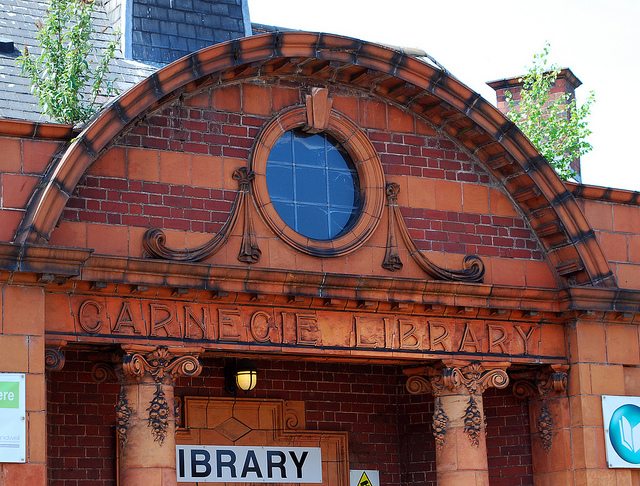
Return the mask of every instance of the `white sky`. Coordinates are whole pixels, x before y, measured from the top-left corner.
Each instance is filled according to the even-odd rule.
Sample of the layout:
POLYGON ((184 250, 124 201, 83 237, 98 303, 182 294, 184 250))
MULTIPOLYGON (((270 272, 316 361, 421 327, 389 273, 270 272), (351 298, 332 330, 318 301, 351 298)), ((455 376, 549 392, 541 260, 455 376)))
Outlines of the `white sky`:
POLYGON ((551 44, 550 61, 570 69, 584 83, 577 91, 578 103, 585 99, 592 89, 597 97, 588 122, 593 134, 588 139, 594 150, 582 158, 583 183, 629 189, 640 191, 640 151, 635 145, 633 132, 640 103, 640 0, 439 0, 249 0, 249 9, 252 22, 317 32, 329 32, 375 42, 423 49, 461 81, 495 105, 495 93, 485 82, 523 74, 533 58, 533 54, 541 51, 548 40, 551 44))

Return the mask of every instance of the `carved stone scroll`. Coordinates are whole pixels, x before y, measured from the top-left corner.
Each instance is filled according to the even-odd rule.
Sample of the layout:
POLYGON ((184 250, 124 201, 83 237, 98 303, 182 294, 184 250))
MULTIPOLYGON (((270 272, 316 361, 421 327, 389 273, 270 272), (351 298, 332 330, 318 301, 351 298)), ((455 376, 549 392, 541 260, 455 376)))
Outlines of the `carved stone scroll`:
POLYGON ((444 367, 442 371, 443 380, 446 387, 453 391, 464 385, 470 394, 475 395, 480 395, 488 388, 493 387, 501 389, 508 386, 509 379, 505 369, 508 364, 502 364, 498 367, 487 369, 480 362, 474 362, 462 367, 448 366, 444 367))
POLYGON ((464 386, 469 394, 480 395, 488 388, 493 387, 501 389, 508 386, 509 378, 505 370, 510 365, 506 363, 494 363, 492 368, 486 369, 482 363, 475 362, 467 364, 461 363, 455 366, 456 363, 448 363, 453 366, 424 367, 413 371, 408 369, 405 373, 410 375, 405 386, 411 394, 433 393, 435 397, 440 395, 445 388, 452 392, 456 392, 460 387, 464 386))
POLYGON ((175 356, 165 347, 161 346, 145 354, 138 352, 128 352, 123 358, 122 366, 124 374, 133 377, 137 382, 146 376, 150 376, 156 383, 162 383, 173 384, 176 377, 181 376, 195 377, 199 375, 202 369, 201 365, 197 357, 193 355, 175 356))
POLYGON ((92 377, 96 382, 101 383, 109 381, 118 381, 121 377, 122 371, 120 366, 118 370, 115 364, 111 363, 102 362, 98 362, 93 366, 91 371, 92 377))
POLYGON ((261 253, 258 247, 253 228, 250 212, 250 183, 255 174, 246 168, 240 168, 234 172, 233 177, 240 185, 229 216, 221 229, 211 240, 200 246, 183 250, 175 249, 166 246, 166 235, 161 229, 153 228, 146 231, 143 238, 143 245, 146 252, 150 257, 175 261, 192 262, 200 261, 216 253, 227 241, 236 224, 239 214, 243 214, 244 228, 242 241, 238 259, 246 263, 254 263, 258 261, 261 253))
POLYGON ((62 348, 66 345, 66 341, 47 341, 45 345, 45 367, 47 371, 60 371, 64 367, 65 361, 65 356, 62 348))
POLYGON ((430 381, 426 378, 418 375, 414 375, 409 377, 406 384, 407 391, 412 394, 416 395, 425 394, 433 391, 430 381))
POLYGON ((387 249, 382 265, 386 269, 393 271, 400 269, 401 263, 397 254, 397 249, 394 249, 395 235, 391 235, 392 219, 397 225, 401 236, 410 255, 423 271, 428 274, 431 278, 441 280, 459 281, 482 282, 484 274, 484 264, 480 258, 474 255, 466 255, 463 259, 463 270, 447 270, 435 264, 418 248, 410 234, 397 203, 397 195, 400 189, 398 184, 390 182, 387 186, 387 199, 390 213, 389 222, 389 232, 387 240, 387 249))

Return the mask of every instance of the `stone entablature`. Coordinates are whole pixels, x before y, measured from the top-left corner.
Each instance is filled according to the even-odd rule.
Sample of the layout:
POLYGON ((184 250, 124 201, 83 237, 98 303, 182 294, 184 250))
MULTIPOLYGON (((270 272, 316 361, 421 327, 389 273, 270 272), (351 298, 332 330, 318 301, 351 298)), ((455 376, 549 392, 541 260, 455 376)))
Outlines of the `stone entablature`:
POLYGON ((66 317, 60 312, 51 315, 46 330, 48 339, 64 339, 68 341, 126 343, 195 343, 207 350, 258 349, 264 353, 286 351, 297 355, 337 354, 384 359, 439 359, 456 356, 468 359, 474 356, 482 356, 488 360, 506 359, 520 363, 565 363, 564 324, 526 314, 519 319, 514 316, 507 320, 500 314, 481 316, 469 309, 456 309, 457 313, 434 315, 405 313, 400 305, 395 309, 381 310, 361 308, 347 309, 344 301, 333 299, 303 307, 261 303, 258 296, 245 303, 222 300, 218 302, 185 302, 177 300, 76 295, 47 294, 49 309, 61 309, 65 304, 70 311, 66 317))

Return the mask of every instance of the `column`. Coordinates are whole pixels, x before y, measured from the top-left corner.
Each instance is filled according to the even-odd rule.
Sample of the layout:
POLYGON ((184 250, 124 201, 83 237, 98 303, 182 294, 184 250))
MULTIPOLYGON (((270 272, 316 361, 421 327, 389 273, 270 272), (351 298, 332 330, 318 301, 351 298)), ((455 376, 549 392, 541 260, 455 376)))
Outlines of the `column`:
POLYGON ((179 376, 198 376, 202 368, 198 359, 199 351, 180 348, 126 345, 119 375, 122 385, 116 413, 117 417, 117 432, 120 443, 119 472, 121 486, 137 486, 144 485, 165 486, 177 486, 175 436, 175 412, 174 389, 175 379, 179 376))
POLYGON ((437 486, 453 486, 466 485, 489 486, 485 431, 485 420, 483 407, 482 394, 489 387, 505 388, 509 381, 506 371, 509 363, 489 363, 450 361, 434 367, 427 367, 417 370, 407 370, 407 374, 411 374, 407 383, 407 388, 410 393, 417 394, 431 392, 435 400, 433 423, 433 430, 436 443, 437 486))

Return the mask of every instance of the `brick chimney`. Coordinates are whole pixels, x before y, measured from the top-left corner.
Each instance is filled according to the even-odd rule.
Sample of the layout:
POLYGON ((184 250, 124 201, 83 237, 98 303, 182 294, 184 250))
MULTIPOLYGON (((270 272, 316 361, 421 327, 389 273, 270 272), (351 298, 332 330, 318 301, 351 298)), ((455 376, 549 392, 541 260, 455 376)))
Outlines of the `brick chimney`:
MULTIPOLYGON (((523 87, 521 77, 513 77, 489 82, 485 83, 496 91, 497 103, 497 107, 502 113, 506 114, 508 107, 506 100, 506 92, 510 91, 516 104, 520 99, 520 93, 523 87)), ((556 99, 563 94, 569 94, 570 100, 575 100, 575 89, 579 87, 582 83, 573 73, 569 68, 563 68, 560 72, 551 90, 551 98, 556 99)), ((581 178, 580 159, 578 158, 570 163, 571 169, 576 172, 575 179, 581 183, 581 178)))

